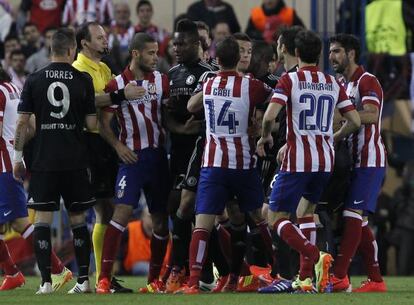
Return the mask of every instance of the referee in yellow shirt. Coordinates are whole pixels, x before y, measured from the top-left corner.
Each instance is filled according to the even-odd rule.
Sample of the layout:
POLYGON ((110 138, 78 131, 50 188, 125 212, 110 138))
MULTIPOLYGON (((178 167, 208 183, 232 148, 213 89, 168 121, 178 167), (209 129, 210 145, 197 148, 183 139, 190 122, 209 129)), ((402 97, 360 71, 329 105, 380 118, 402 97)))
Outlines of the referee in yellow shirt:
MULTIPOLYGON (((96 220, 92 235, 93 247, 95 256, 96 270, 96 278, 98 278, 101 268, 101 263, 103 240, 106 228, 112 216, 113 210, 112 200, 114 193, 114 186, 117 173, 118 161, 116 153, 113 150, 100 136, 97 129, 96 131, 87 133, 87 138, 90 157, 90 166, 91 180, 96 200, 95 210, 96 220)), ((110 68, 100 60, 109 53, 107 35, 102 26, 95 22, 88 22, 79 28, 76 37, 78 47, 80 51, 73 66, 79 70, 89 73, 93 80, 95 94, 103 94, 105 86, 113 77, 110 68)), ((117 280, 113 278, 111 288, 116 292, 132 292, 132 290, 121 286, 117 280)))

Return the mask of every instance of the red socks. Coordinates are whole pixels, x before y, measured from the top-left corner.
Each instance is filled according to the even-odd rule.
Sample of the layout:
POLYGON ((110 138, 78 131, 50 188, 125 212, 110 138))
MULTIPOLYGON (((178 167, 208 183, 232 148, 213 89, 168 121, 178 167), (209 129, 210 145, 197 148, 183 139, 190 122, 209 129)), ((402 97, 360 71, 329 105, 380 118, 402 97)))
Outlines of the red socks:
POLYGON ((166 252, 167 247, 169 240, 169 235, 163 236, 159 236, 153 232, 152 234, 150 248, 151 246, 151 257, 148 278, 148 284, 159 278, 160 273, 166 252))
POLYGON ((107 228, 105 233, 103 246, 101 266, 101 272, 99 276, 99 280, 106 278, 110 279, 112 271, 113 264, 120 244, 121 236, 125 229, 123 226, 111 220, 107 228))
POLYGON ((333 271, 335 276, 340 279, 344 278, 347 274, 350 263, 356 252, 361 240, 362 226, 362 216, 355 212, 347 210, 343 211, 344 221, 344 229, 339 251, 339 252, 335 260, 333 271))
POLYGON ((7 275, 13 275, 19 272, 9 253, 7 246, 4 241, 0 238, 0 265, 3 269, 4 273, 7 275))
MULTIPOLYGON (((308 217, 298 218, 299 228, 302 233, 311 244, 314 245, 316 244, 316 226, 313 215, 308 217)), ((312 261, 307 257, 306 257, 301 254, 300 257, 300 264, 299 279, 302 280, 313 277, 313 269, 314 265, 312 261)))
POLYGON ((286 218, 282 218, 277 221, 274 225, 274 229, 276 230, 278 235, 291 247, 306 257, 310 258, 312 263, 316 263, 319 258, 319 250, 316 246, 311 244, 303 235, 299 229, 291 223, 291 221, 286 218))
POLYGON ((378 246, 372 231, 368 225, 368 222, 362 222, 362 232, 361 239, 358 250, 362 255, 367 271, 368 277, 371 281, 378 282, 382 282, 383 280, 380 270, 378 262, 378 246))
POLYGON ((196 286, 198 287, 200 275, 204 264, 206 260, 208 251, 208 244, 210 236, 209 231, 200 228, 196 228, 193 232, 191 241, 190 246, 189 260, 190 276, 188 284, 189 287, 196 286))

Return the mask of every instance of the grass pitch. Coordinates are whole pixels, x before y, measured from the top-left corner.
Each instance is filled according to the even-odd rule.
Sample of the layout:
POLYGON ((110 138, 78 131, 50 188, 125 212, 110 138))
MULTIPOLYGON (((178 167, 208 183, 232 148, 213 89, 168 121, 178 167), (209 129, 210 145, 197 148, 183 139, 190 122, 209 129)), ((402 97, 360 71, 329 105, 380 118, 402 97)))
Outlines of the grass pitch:
MULTIPOLYGON (((59 291, 50 295, 34 295, 41 280, 37 277, 26 277, 26 286, 12 291, 0 292, 0 305, 11 305, 15 304, 28 305, 70 304, 71 305, 101 305, 112 304, 127 305, 131 304, 138 305, 177 305, 193 304, 210 305, 216 304, 219 305, 264 305, 268 304, 277 305, 282 305, 286 304, 291 305, 302 304, 306 305, 339 304, 356 305, 360 304, 367 305, 396 305, 405 304, 410 305, 414 304, 414 277, 389 277, 385 278, 389 291, 388 293, 362 294, 352 294, 344 293, 312 295, 299 295, 279 294, 265 295, 254 293, 240 294, 242 293, 226 294, 204 294, 192 296, 182 295, 145 295, 136 293, 132 294, 123 294, 101 295, 92 294, 84 295, 66 295, 67 291, 75 284, 74 279, 59 291)), ((123 277, 126 286, 136 289, 145 285, 145 279, 141 277, 123 277)), ((353 287, 357 287, 362 279, 361 277, 352 277, 353 287)))

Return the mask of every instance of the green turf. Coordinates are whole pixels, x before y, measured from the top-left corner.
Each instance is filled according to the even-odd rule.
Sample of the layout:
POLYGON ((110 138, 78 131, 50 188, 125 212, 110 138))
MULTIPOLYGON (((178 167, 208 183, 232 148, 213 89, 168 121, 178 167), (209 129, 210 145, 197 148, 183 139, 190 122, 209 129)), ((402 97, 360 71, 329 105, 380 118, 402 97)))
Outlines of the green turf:
MULTIPOLYGON (((407 304, 411 305, 414 304, 414 277, 391 277, 385 278, 390 292, 379 294, 349 294, 345 293, 313 295, 289 295, 285 294, 271 295, 263 295, 254 293, 244 294, 205 294, 193 296, 179 295, 144 295, 135 293, 124 295, 119 294, 113 295, 97 295, 93 294, 85 295, 67 295, 66 291, 70 289, 74 283, 73 281, 54 294, 48 295, 36 296, 35 292, 39 283, 39 278, 33 277, 28 277, 26 285, 22 288, 10 291, 0 293, 0 305, 19 304, 25 305, 37 304, 41 305, 58 304, 74 304, 97 305, 116 304, 122 305, 126 304, 143 305, 149 304, 151 305, 164 304, 168 305, 197 304, 208 305, 212 304, 225 305, 242 305, 246 304, 253 305, 263 305, 267 304, 278 305, 282 305, 286 304, 291 305, 302 304, 306 305, 341 304, 347 304, 355 305, 359 304, 368 305, 407 304)), ((137 288, 145 283, 145 279, 136 277, 125 277, 125 286, 137 288)), ((358 285, 362 278, 353 278, 354 287, 358 285)))

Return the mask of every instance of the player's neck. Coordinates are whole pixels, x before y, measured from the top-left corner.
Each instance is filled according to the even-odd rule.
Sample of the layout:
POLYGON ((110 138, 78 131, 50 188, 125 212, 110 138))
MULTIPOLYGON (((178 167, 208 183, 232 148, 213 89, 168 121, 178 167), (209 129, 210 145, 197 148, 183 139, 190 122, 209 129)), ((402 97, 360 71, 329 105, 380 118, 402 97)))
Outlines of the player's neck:
POLYGON ((145 75, 144 71, 143 71, 136 65, 132 62, 131 63, 129 67, 129 68, 133 74, 135 80, 140 80, 144 79, 145 75))
POLYGON ((302 67, 317 66, 317 64, 315 63, 307 63, 300 60, 299 59, 298 64, 299 69, 304 68, 302 67))
POLYGON ((54 63, 67 63, 71 65, 73 63, 73 59, 69 58, 71 57, 63 56, 58 56, 52 55, 51 58, 51 62, 54 63))
POLYGON ((343 74, 343 75, 347 82, 350 81, 350 80, 359 66, 358 65, 354 63, 350 63, 348 67, 345 70, 343 74))
POLYGON ((298 61, 297 57, 289 56, 290 55, 285 55, 284 58, 284 65, 285 71, 289 71, 293 68, 298 65, 298 61))

